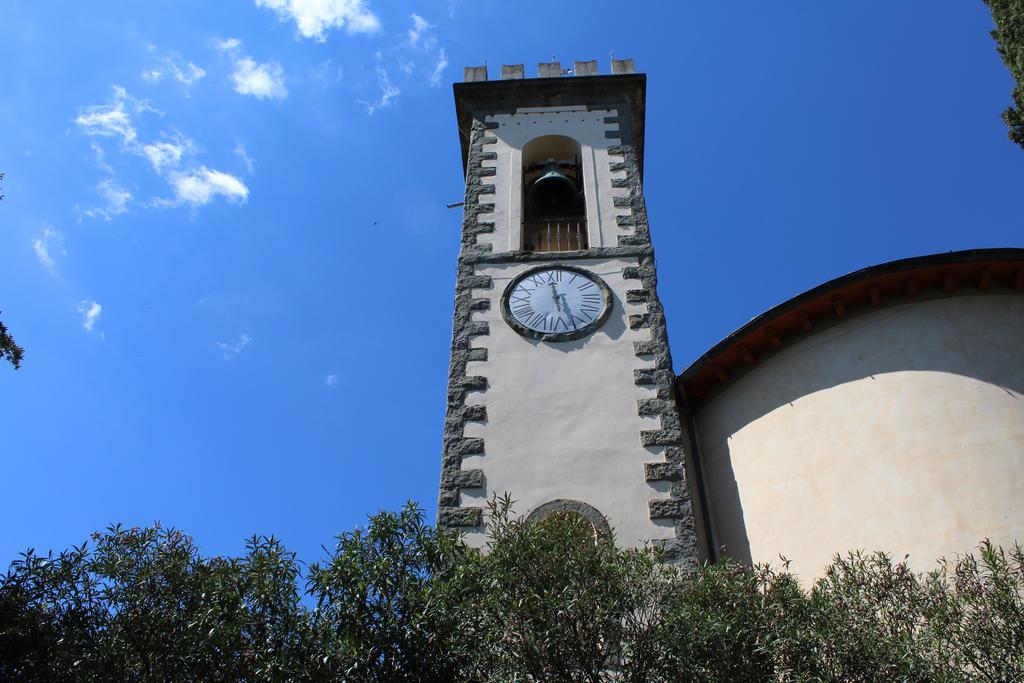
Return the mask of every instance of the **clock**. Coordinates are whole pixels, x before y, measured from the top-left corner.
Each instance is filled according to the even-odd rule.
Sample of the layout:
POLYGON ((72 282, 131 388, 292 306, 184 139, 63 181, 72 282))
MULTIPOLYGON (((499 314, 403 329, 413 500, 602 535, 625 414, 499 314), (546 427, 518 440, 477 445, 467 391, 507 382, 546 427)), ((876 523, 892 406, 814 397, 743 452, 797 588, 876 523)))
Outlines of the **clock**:
POLYGON ((529 338, 551 342, 569 341, 589 335, 603 324, 610 314, 612 305, 611 291, 605 282, 596 275, 580 268, 562 265, 546 265, 529 269, 515 278, 507 287, 502 297, 501 312, 506 322, 518 333, 529 338))

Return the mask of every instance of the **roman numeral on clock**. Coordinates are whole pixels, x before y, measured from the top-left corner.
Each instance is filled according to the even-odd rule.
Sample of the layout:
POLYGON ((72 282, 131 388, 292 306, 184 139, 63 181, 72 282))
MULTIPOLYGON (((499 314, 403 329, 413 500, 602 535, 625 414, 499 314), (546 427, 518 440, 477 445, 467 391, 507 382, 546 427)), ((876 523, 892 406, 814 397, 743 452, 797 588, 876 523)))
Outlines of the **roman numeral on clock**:
POLYGON ((519 308, 512 309, 512 313, 516 316, 515 317, 521 320, 525 318, 532 317, 535 313, 531 306, 527 305, 519 306, 519 308))

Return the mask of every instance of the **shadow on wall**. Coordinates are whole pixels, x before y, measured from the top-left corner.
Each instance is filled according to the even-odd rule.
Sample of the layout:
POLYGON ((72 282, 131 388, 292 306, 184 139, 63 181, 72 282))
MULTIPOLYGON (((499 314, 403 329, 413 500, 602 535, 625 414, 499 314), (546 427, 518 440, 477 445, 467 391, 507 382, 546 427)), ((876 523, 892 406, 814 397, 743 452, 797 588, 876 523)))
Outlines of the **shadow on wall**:
MULTIPOLYGON (((865 313, 810 336, 764 360, 700 408, 695 417, 704 462, 706 487, 718 544, 725 555, 750 564, 752 560, 747 527, 732 460, 729 438, 775 410, 788 406, 809 395, 847 384, 891 373, 910 372, 934 372, 954 374, 1003 389, 1010 401, 1024 401, 1024 295, 1002 293, 985 295, 975 294, 915 301, 865 313)), ((772 434, 774 451, 788 437, 784 434, 772 434)), ((939 401, 939 396, 912 396, 913 401, 939 401)), ((756 486, 757 482, 745 482, 746 486, 756 486)))

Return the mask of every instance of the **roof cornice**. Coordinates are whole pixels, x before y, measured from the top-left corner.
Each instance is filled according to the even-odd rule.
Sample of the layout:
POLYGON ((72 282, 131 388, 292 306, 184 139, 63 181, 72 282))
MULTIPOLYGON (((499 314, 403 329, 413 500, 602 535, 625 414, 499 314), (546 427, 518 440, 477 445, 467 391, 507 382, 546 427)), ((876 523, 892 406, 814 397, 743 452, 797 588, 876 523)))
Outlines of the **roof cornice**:
POLYGON ((867 313, 888 306, 961 294, 1024 292, 1024 248, 994 248, 950 252, 897 260, 858 270, 808 290, 774 307, 754 318, 710 349, 678 376, 677 383, 694 413, 737 378, 782 349, 856 315, 867 313))

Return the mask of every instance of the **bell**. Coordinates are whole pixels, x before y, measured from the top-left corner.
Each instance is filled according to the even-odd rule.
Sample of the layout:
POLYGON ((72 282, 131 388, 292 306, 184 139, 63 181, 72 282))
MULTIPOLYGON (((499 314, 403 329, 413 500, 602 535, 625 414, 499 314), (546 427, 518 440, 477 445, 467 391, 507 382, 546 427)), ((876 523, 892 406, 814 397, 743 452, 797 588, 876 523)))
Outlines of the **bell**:
POLYGON ((540 176, 533 183, 527 192, 527 199, 533 216, 540 218, 560 216, 571 212, 577 207, 578 191, 576 185, 563 171, 554 159, 549 159, 545 165, 540 176))

